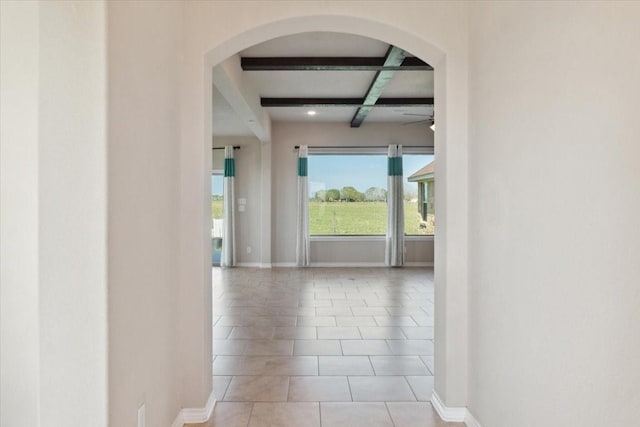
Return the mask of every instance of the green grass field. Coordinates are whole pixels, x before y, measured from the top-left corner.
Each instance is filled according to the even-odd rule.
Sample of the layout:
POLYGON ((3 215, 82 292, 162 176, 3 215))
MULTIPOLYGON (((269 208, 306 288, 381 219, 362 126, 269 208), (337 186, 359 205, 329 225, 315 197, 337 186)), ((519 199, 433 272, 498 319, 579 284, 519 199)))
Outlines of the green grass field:
MULTIPOLYGON (((386 203, 374 202, 353 202, 349 203, 335 202, 328 203, 309 201, 310 219, 310 235, 382 235, 386 234, 387 212, 386 203)), ((405 202, 404 208, 405 220, 405 234, 424 235, 428 234, 427 230, 419 228, 419 217, 416 203, 405 202)), ((212 218, 222 218, 223 214, 222 200, 215 200, 211 202, 212 218)))
POLYGON ((223 201, 221 200, 212 200, 211 204, 212 218, 216 219, 220 219, 223 218, 223 201))

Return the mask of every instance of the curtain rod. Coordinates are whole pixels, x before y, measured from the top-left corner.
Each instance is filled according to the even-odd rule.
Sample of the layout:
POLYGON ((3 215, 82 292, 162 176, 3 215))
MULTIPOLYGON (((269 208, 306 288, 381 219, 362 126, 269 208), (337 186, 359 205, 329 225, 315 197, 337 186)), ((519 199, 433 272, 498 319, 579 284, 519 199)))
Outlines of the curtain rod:
MULTIPOLYGON (((225 149, 225 147, 212 147, 212 150, 218 150, 225 149)), ((234 151, 235 149, 239 149, 242 147, 238 146, 233 146, 234 151)))
MULTIPOLYGON (((308 146, 308 148, 312 148, 335 149, 347 149, 368 148, 379 148, 381 149, 389 147, 387 146, 308 146)), ((425 146, 403 145, 403 148, 434 148, 431 146, 425 146)), ((296 145, 293 149, 299 149, 300 145, 296 145)), ((398 143, 393 145, 399 145, 398 143)))

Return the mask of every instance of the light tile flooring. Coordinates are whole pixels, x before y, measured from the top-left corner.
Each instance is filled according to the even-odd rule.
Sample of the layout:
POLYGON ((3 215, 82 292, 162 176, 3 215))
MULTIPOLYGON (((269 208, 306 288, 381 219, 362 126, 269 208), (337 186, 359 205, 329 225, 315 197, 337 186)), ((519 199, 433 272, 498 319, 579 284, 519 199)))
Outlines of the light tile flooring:
POLYGON ((210 422, 199 426, 213 427, 308 426, 336 427, 379 426, 411 427, 462 426, 441 422, 429 402, 433 387, 433 273, 431 269, 404 268, 400 269, 368 268, 250 269, 246 268, 224 269, 214 268, 214 328, 213 355, 214 390, 218 402, 210 422))

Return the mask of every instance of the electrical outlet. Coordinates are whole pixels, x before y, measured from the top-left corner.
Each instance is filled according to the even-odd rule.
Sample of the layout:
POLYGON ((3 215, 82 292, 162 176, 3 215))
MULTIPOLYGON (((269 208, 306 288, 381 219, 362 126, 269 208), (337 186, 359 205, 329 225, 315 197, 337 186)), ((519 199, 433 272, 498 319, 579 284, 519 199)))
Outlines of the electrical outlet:
POLYGON ((248 255, 249 254, 252 252, 252 249, 249 245, 246 250, 248 255))
POLYGON ((137 427, 146 427, 146 410, 144 402, 138 409, 137 416, 138 420, 137 427))

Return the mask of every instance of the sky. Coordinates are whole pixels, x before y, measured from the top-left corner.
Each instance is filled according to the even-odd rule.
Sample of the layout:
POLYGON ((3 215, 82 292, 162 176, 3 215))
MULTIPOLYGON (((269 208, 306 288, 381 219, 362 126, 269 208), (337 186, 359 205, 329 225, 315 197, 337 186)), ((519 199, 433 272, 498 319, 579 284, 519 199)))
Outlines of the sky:
MULTIPOLYGON (((387 156, 381 155, 345 155, 341 156, 317 155, 309 157, 309 189, 311 197, 317 191, 335 188, 340 189, 346 186, 354 186, 359 192, 364 192, 371 187, 387 188, 387 156)), ((403 155, 403 171, 406 193, 415 193, 417 189, 416 183, 407 183, 407 178, 415 172, 433 160, 433 155, 403 155)), ((222 176, 212 176, 212 195, 222 195, 222 176)))
MULTIPOLYGON (((366 155, 324 156, 309 156, 309 186, 310 196, 314 195, 317 190, 340 189, 346 186, 353 186, 359 191, 364 193, 369 187, 387 188, 387 155, 366 155)), ((407 178, 433 160, 433 155, 403 155, 403 180, 405 184, 405 193, 417 193, 417 183, 407 183, 407 178)))

